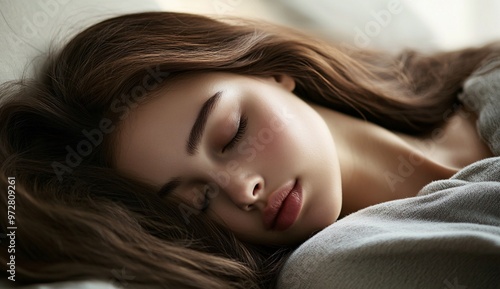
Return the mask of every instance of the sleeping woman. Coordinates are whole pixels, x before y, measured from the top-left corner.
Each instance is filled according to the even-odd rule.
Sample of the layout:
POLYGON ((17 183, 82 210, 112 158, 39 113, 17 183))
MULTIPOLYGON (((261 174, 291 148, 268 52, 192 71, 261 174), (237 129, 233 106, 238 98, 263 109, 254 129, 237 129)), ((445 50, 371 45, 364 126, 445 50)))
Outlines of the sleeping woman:
MULTIPOLYGON (((422 188, 435 180, 448 179, 474 162, 494 157, 492 146, 475 128, 479 113, 458 99, 468 76, 500 54, 498 44, 428 55, 406 50, 398 55, 337 46, 284 27, 235 19, 219 20, 197 15, 163 12, 126 15, 106 20, 81 32, 51 57, 36 78, 4 85, 1 92, 0 121, 0 155, 2 187, 7 187, 8 177, 16 179, 16 270, 18 282, 30 283, 91 278, 110 280, 114 269, 123 270, 133 277, 132 283, 170 288, 274 288, 283 265, 294 249, 324 229, 376 204, 417 197, 422 188)), ((2 216, 6 215, 8 196, 2 193, 2 216)), ((0 253, 3 266, 9 261, 6 249, 0 253)), ((8 227, 5 217, 0 219, 4 228, 8 227)))

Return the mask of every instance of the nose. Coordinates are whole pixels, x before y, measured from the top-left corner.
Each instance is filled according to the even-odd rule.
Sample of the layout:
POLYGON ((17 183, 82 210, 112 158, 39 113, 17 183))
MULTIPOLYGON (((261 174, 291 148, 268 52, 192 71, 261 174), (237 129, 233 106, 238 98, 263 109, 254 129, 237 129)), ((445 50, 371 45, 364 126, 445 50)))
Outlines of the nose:
POLYGON ((231 178, 228 185, 225 189, 229 197, 234 204, 245 211, 249 211, 255 208, 256 204, 255 204, 261 195, 264 189, 264 182, 263 178, 257 175, 250 175, 241 173, 243 174, 233 175, 231 178))

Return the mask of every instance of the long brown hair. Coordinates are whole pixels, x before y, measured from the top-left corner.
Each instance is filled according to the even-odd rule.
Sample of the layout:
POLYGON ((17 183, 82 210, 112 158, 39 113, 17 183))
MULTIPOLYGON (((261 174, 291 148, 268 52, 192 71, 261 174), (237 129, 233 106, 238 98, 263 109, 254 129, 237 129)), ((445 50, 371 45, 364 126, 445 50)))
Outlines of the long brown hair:
MULTIPOLYGON (((254 76, 289 75, 296 80, 295 94, 302 98, 357 117, 364 118, 387 128, 412 134, 426 133, 441 123, 443 113, 455 103, 463 82, 486 58, 499 50, 495 45, 426 55, 407 50, 398 55, 334 46, 285 27, 234 19, 217 20, 197 15, 163 12, 153 12, 120 16, 99 23, 78 34, 59 52, 50 57, 41 73, 33 80, 26 79, 2 87, 0 114, 0 154, 2 191, 7 187, 8 177, 15 177, 16 270, 18 282, 42 282, 94 278, 121 282, 164 286, 168 288, 269 288, 274 286, 277 274, 291 248, 247 244, 240 241, 228 230, 201 216, 197 210, 178 202, 161 200, 152 186, 124 175, 113 167, 113 140, 122 118, 155 90, 166 85, 178 75, 194 72, 223 71, 254 76)), ((0 215, 7 216, 8 193, 2 193, 0 215)), ((9 259, 6 249, 1 249, 0 258, 4 268, 9 259)), ((2 216, 0 223, 6 229, 8 219, 2 216)))

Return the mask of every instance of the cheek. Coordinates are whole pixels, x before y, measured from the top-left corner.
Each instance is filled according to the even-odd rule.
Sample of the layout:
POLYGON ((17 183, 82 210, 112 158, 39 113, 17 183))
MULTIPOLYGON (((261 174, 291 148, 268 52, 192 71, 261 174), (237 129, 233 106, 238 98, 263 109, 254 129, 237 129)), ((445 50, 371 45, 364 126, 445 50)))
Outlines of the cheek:
POLYGON ((270 157, 272 158, 284 153, 286 154, 297 140, 295 136, 296 132, 296 129, 293 125, 293 119, 288 111, 285 107, 282 106, 277 109, 268 110, 266 114, 262 114, 258 123, 257 128, 253 134, 255 138, 254 142, 259 145, 255 146, 255 148, 259 149, 264 157, 270 157))
POLYGON ((249 118, 249 129, 245 137, 237 147, 237 160, 240 165, 245 166, 263 158, 269 160, 275 160, 279 154, 283 153, 283 147, 287 142, 287 125, 280 122, 279 118, 275 117, 267 117, 260 113, 251 115, 254 117, 249 118))

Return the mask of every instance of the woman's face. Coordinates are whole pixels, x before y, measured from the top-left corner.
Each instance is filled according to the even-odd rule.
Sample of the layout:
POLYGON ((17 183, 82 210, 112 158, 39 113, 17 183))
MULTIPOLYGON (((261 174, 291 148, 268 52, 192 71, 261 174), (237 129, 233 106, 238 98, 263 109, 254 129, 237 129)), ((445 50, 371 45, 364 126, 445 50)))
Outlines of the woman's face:
POLYGON ((155 93, 156 97, 132 110, 120 126, 116 159, 117 168, 156 186, 168 195, 176 195, 183 201, 177 208, 189 227, 189 218, 212 218, 234 232, 239 239, 258 244, 296 244, 305 240, 313 233, 335 222, 339 215, 342 201, 339 165, 334 142, 331 133, 320 115, 306 103, 292 93, 295 83, 293 79, 283 75, 265 78, 261 78, 216 72, 190 75, 176 80, 155 93))

